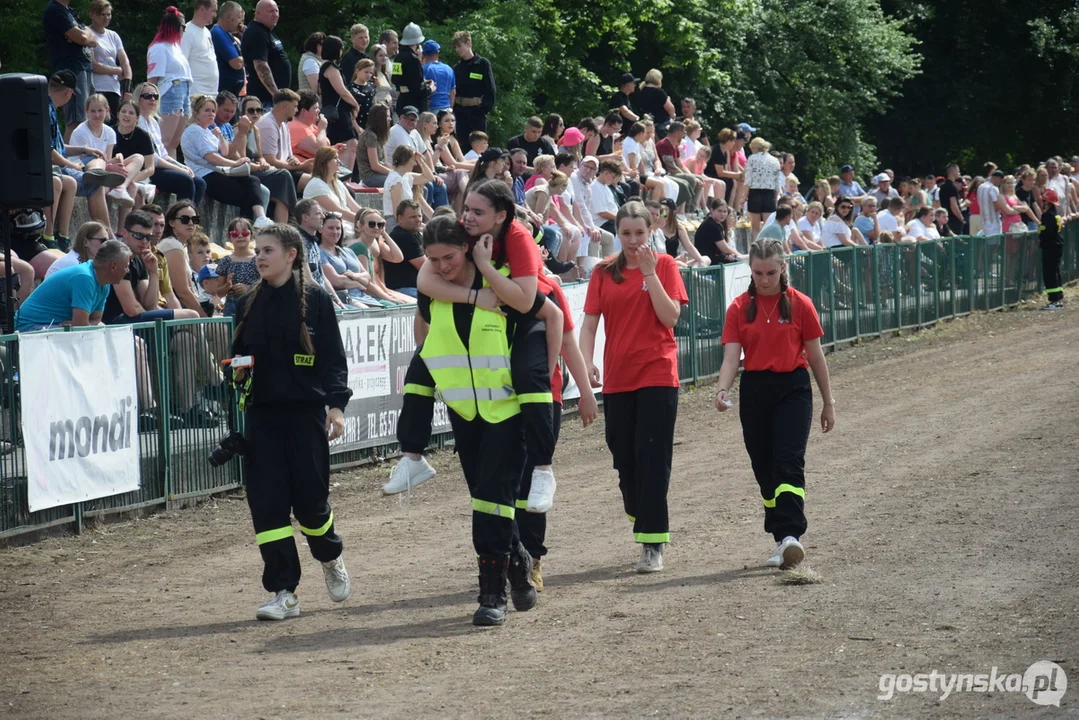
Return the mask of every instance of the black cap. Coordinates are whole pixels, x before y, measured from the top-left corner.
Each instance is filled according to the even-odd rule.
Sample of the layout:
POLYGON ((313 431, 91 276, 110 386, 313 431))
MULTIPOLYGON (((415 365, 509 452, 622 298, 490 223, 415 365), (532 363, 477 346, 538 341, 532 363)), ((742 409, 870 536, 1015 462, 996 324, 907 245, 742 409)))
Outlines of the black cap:
POLYGON ((629 83, 633 83, 635 84, 640 82, 640 79, 635 77, 632 73, 629 72, 622 74, 619 86, 629 83))
POLYGON ((73 91, 77 89, 77 84, 76 77, 72 71, 64 69, 58 71, 52 75, 49 79, 50 84, 57 85, 73 91))
POLYGON ((501 148, 495 147, 490 147, 480 155, 480 161, 485 162, 490 162, 509 157, 509 153, 501 148))
POLYGON ((844 173, 848 172, 852 172, 854 171, 854 167, 850 164, 846 164, 841 167, 841 172, 844 173))
POLYGON ((400 113, 400 117, 404 117, 408 115, 415 115, 418 117, 420 113, 416 107, 410 105, 404 107, 400 113))
POLYGON ((1006 174, 1003 170, 997 169, 992 173, 991 177, 998 177, 1003 178, 1006 174))

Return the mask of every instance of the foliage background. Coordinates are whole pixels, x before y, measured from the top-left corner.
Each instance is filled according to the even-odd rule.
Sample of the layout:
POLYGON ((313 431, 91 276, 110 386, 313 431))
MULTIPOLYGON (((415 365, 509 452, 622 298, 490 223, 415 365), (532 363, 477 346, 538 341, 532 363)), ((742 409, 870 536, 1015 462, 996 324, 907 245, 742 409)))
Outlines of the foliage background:
MULTIPOLYGON (((885 164, 900 173, 940 172, 946 162, 958 160, 972 170, 989 158, 1005 166, 1078 149, 1076 124, 1079 9, 1072 0, 673 0, 398 0, 280 0, 282 19, 276 31, 296 60, 306 35, 318 30, 345 37, 352 22, 365 22, 375 38, 382 28, 401 29, 412 20, 445 46, 444 61, 457 62, 448 41, 456 29, 470 29, 476 51, 492 60, 500 93, 491 124, 498 143, 515 133, 528 115, 560 112, 569 124, 603 112, 618 75, 629 69, 640 77, 652 66, 664 71, 664 86, 677 103, 682 96, 692 95, 708 128, 748 121, 778 148, 795 152, 803 185, 851 161, 864 177, 885 164)), ((43 0, 7 0, 0 35, 0 57, 5 71, 46 72, 48 62, 40 25, 43 0)), ((123 36, 137 79, 145 73, 144 52, 164 9, 156 3, 114 1, 113 28, 123 36)), ((88 0, 74 0, 74 7, 86 21, 88 0)), ((254 7, 245 2, 250 21, 254 7)))

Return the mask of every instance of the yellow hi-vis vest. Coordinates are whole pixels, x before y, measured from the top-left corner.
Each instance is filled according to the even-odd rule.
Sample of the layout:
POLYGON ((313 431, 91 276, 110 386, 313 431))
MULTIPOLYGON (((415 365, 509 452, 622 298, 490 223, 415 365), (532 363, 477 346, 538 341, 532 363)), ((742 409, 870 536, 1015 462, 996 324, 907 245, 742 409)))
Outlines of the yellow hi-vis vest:
POLYGON ((520 413, 519 401, 513 389, 506 317, 478 307, 474 309, 467 350, 459 336, 455 325, 452 303, 432 300, 430 307, 431 317, 430 330, 420 353, 435 383, 437 390, 443 401, 463 419, 471 421, 478 415, 490 423, 500 423, 520 413))

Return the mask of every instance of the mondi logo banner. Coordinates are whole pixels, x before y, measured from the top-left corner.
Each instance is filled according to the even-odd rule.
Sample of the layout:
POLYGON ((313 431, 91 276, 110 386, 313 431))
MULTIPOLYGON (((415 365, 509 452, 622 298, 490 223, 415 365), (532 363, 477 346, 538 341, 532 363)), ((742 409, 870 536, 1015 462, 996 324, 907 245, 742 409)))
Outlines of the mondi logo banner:
POLYGON ((31 512, 67 504, 100 498, 139 489, 140 484, 137 425, 138 416, 134 336, 130 326, 71 332, 51 332, 19 334, 19 356, 21 391, 23 399, 22 427, 25 443, 29 508, 31 512))

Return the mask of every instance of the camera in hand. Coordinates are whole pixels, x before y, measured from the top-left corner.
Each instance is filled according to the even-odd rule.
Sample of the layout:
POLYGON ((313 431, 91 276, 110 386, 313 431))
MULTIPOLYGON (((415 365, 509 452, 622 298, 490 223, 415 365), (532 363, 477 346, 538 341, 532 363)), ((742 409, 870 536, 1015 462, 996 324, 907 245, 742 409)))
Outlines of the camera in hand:
POLYGON ((244 438, 242 434, 235 431, 231 431, 219 441, 218 447, 214 448, 210 454, 208 461, 212 467, 219 467, 227 463, 238 455, 242 457, 245 454, 246 446, 244 438))

